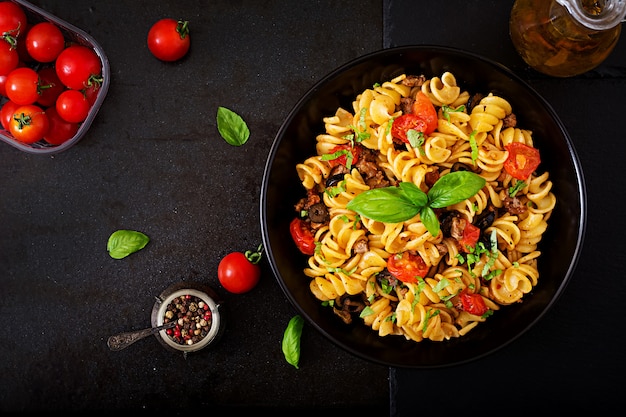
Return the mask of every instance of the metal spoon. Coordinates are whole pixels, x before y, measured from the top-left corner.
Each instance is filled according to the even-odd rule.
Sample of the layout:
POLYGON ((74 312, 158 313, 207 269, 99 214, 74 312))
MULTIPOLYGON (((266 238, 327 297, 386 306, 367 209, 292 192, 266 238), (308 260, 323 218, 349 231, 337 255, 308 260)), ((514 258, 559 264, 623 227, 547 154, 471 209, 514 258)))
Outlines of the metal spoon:
POLYGON ((176 325, 177 321, 172 321, 157 327, 148 328, 140 330, 121 333, 108 338, 107 344, 112 351, 118 351, 127 347, 137 341, 146 337, 157 333, 162 330, 172 328, 176 325))

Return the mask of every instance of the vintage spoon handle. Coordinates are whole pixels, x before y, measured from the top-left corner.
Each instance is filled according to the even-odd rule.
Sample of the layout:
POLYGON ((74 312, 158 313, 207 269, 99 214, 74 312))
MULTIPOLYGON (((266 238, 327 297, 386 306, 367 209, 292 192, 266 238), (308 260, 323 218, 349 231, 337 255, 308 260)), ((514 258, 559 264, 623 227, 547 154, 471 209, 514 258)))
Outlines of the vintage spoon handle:
POLYGON ((176 325, 176 320, 157 327, 156 327, 122 333, 109 337, 107 344, 112 351, 118 351, 127 347, 137 341, 162 330, 171 328, 176 325))

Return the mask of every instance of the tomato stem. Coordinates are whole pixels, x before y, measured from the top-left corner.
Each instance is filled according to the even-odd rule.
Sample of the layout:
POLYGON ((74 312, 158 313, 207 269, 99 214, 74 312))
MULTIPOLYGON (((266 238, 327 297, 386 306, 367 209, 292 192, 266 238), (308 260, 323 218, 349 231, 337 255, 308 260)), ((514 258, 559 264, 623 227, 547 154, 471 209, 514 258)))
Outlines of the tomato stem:
POLYGON ((257 249, 256 251, 246 251, 244 255, 252 264, 258 264, 262 257, 263 248, 263 244, 260 244, 257 249))
POLYGON ((32 119, 30 115, 26 115, 25 113, 22 113, 18 116, 16 113, 13 117, 16 122, 18 122, 18 126, 19 130, 22 130, 25 126, 29 126, 32 122, 32 119))
POLYGON ((176 32, 179 34, 181 39, 185 39, 186 37, 189 33, 188 21, 184 21, 181 19, 177 21, 177 23, 176 32))

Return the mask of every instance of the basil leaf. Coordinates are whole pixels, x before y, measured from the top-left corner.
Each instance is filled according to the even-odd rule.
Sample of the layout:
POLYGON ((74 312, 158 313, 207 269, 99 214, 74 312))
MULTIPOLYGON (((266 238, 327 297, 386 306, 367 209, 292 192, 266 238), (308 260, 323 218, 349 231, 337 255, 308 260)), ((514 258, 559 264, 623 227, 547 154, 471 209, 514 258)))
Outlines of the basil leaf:
POLYGON ((149 237, 140 232, 131 230, 118 230, 110 235, 107 245, 107 250, 112 258, 117 259, 121 259, 144 248, 149 241, 149 237))
POLYGON ((431 188, 428 193, 429 206, 433 208, 444 208, 455 204, 473 196, 485 186, 485 179, 474 173, 467 171, 458 171, 449 173, 441 177, 431 188))
POLYGON ((440 229, 440 223, 435 212, 429 206, 425 206, 420 212, 420 219, 430 234, 434 237, 438 236, 440 229))
POLYGON ((412 192, 410 198, 402 188, 390 186, 392 187, 376 188, 362 192, 349 202, 346 207, 364 217, 377 221, 389 223, 397 223, 402 222, 411 218, 418 214, 421 207, 416 205, 411 199, 414 195, 412 192))
POLYGON ((238 114, 224 107, 218 107, 217 116, 217 125, 219 133, 228 144, 235 146, 240 146, 246 143, 249 138, 250 132, 246 123, 238 114))
POLYGON ((303 319, 299 314, 291 318, 285 331, 282 342, 282 350, 287 362, 292 365, 297 369, 299 369, 298 365, 300 357, 300 345, 301 335, 304 323, 303 319))
POLYGON ((409 200, 414 204, 420 207, 427 205, 428 199, 427 194, 422 191, 418 186, 411 182, 403 182, 399 184, 399 186, 409 200))

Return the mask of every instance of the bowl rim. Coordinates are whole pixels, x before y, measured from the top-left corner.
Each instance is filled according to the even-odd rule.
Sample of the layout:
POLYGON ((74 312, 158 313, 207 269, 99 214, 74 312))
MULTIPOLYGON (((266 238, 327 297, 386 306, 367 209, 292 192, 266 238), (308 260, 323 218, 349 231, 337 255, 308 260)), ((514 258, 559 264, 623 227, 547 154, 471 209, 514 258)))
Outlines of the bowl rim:
POLYGON ((453 47, 427 44, 428 45, 407 45, 381 49, 365 54, 347 62, 328 73, 316 82, 299 98, 282 123, 273 141, 265 164, 260 194, 260 215, 262 238, 268 260, 274 276, 285 295, 294 307, 306 320, 312 326, 335 345, 360 358, 378 364, 403 368, 440 368, 458 365, 474 361, 489 355, 509 345, 531 329, 553 306, 561 297, 571 278, 578 264, 586 232, 587 206, 586 208, 587 193, 582 166, 570 136, 565 126, 551 105, 533 87, 507 67, 500 63, 476 53, 453 47), (386 56, 411 53, 416 51, 430 51, 446 55, 459 55, 468 59, 480 61, 510 78, 512 82, 518 84, 543 105, 544 109, 563 134, 563 138, 568 149, 577 183, 578 202, 580 211, 576 233, 576 240, 569 264, 554 294, 533 320, 532 320, 514 336, 494 347, 474 356, 456 361, 431 365, 421 364, 407 364, 379 358, 355 349, 343 341, 336 338, 312 319, 307 312, 298 302, 284 281, 278 268, 268 229, 267 196, 270 175, 277 151, 286 131, 297 115, 321 89, 345 71, 374 59, 386 56))

